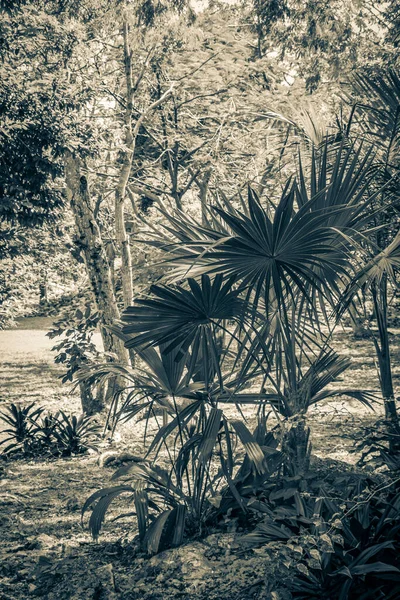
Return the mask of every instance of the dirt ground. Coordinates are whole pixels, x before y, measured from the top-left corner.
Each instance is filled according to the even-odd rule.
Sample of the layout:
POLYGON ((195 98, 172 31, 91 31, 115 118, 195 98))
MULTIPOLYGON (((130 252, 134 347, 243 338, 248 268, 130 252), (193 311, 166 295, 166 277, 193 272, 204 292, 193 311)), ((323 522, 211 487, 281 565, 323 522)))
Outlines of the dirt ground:
MULTIPOLYGON (((108 517, 98 543, 93 542, 87 530, 80 522, 81 507, 90 494, 108 484, 113 467, 99 467, 97 454, 92 453, 85 456, 68 459, 0 461, 0 600, 21 600, 32 597, 41 597, 51 600, 125 600, 183 598, 233 599, 262 598, 258 585, 263 562, 260 557, 238 554, 232 559, 231 550, 235 537, 210 531, 206 538, 149 560, 142 556, 131 542, 136 534, 132 518, 126 518, 112 523, 108 517)), ((79 397, 59 381, 63 368, 53 364, 52 341, 45 337, 46 323, 34 322, 35 329, 19 329, 0 332, 0 408, 8 402, 28 403, 34 401, 52 411, 62 409, 68 412, 79 412, 79 397)), ((351 434, 363 425, 371 423, 382 413, 378 404, 375 415, 356 402, 340 397, 334 401, 313 409, 310 414, 315 455, 323 459, 330 458, 347 464, 356 462, 357 456, 350 452, 352 445, 351 434)), ((365 340, 354 342, 346 330, 336 336, 337 350, 352 357, 352 365, 336 386, 378 390, 372 342, 365 340)), ((130 424, 123 429, 119 441, 113 442, 115 450, 143 454, 142 426, 130 424)), ((395 382, 400 378, 399 333, 394 331, 391 338, 395 365, 395 382)), ((123 500, 116 504, 111 514, 116 516, 123 505, 123 500)))

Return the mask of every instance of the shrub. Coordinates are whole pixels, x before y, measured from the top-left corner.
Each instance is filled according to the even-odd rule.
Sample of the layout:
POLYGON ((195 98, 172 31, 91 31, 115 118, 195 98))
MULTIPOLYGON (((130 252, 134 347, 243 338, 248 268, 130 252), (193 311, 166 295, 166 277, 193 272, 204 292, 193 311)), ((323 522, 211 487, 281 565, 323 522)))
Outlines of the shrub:
POLYGON ((335 598, 342 600, 353 598, 368 600, 383 598, 398 598, 400 593, 400 494, 392 494, 386 497, 381 496, 379 489, 371 491, 358 485, 358 493, 339 504, 322 490, 317 498, 294 491, 290 502, 269 511, 263 522, 259 523, 253 532, 243 537, 243 542, 251 546, 280 542, 284 544, 291 571, 287 584, 294 598, 304 599, 335 598))
POLYGON ((13 403, 5 409, 7 411, 0 414, 0 420, 4 422, 8 427, 2 432, 8 436, 0 442, 0 445, 9 444, 3 449, 3 453, 6 454, 19 451, 28 454, 34 452, 37 445, 37 421, 43 412, 42 408, 36 408, 34 403, 28 405, 23 407, 13 403))
POLYGON ((3 432, 8 436, 1 441, 0 445, 8 444, 3 450, 4 454, 14 454, 20 452, 27 456, 41 456, 48 454, 55 456, 67 456, 84 453, 90 448, 95 449, 100 427, 92 418, 83 415, 77 416, 69 416, 61 411, 55 414, 50 413, 43 417, 44 409, 40 407, 36 408, 33 403, 25 407, 20 407, 13 404, 7 408, 7 412, 0 414, 0 419, 9 426, 3 432))

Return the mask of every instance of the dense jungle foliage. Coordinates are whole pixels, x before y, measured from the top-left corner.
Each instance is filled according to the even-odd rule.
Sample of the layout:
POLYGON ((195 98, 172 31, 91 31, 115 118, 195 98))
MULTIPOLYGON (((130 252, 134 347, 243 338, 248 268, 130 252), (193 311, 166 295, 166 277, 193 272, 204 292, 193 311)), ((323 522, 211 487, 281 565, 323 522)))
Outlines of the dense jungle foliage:
MULTIPOLYGON (((400 121, 399 2, 267 0, 196 1, 184 0, 93 0, 1 1, 0 61, 0 325, 5 328, 27 315, 55 316, 49 338, 57 340, 55 362, 63 367, 62 380, 80 393, 82 415, 50 411, 22 399, 3 408, 0 446, 7 465, 19 460, 51 461, 92 455, 122 434, 120 464, 110 483, 89 495, 81 508, 83 522, 97 541, 108 513, 117 511, 137 555, 149 557, 215 533, 234 532, 236 553, 260 558, 263 573, 239 598, 397 599, 400 595, 400 425, 396 389, 399 377, 393 342, 398 320, 400 121), (311 416, 339 398, 376 411, 376 419, 365 431, 353 431, 359 467, 333 466, 313 454, 311 416), (338 351, 337 336, 344 326, 349 336, 371 343, 376 369, 375 386, 342 384, 352 360, 338 351), (123 433, 127 426, 143 435, 143 454, 130 455, 123 433), (124 499, 130 513, 121 513, 124 499)), ((109 598, 137 598, 114 590, 109 598)))

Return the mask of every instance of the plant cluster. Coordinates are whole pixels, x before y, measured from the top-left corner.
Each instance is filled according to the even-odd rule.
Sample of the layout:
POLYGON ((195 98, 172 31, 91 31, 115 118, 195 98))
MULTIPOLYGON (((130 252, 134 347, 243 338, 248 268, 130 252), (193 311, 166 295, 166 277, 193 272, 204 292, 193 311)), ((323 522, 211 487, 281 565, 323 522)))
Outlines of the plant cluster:
MULTIPOLYGON (((312 480, 310 430, 306 415, 310 407, 341 394, 371 407, 377 392, 363 389, 331 387, 349 367, 349 360, 338 355, 330 344, 336 324, 345 313, 373 305, 375 330, 371 330, 385 411, 385 433, 374 432, 380 458, 395 472, 398 465, 398 416, 391 368, 388 311, 400 264, 399 202, 400 80, 395 70, 370 68, 359 74, 352 72, 361 38, 367 67, 376 59, 372 46, 388 45, 391 36, 381 34, 387 6, 377 21, 364 4, 341 11, 343 2, 254 2, 249 23, 259 40, 254 54, 251 39, 240 31, 240 19, 229 23, 229 34, 215 44, 216 30, 225 27, 224 14, 214 7, 198 28, 185 2, 160 2, 118 3, 117 11, 100 1, 98 21, 86 6, 73 14, 65 1, 61 23, 50 7, 37 14, 29 1, 26 12, 8 12, 2 28, 9 39, 0 49, 9 82, 0 95, 0 109, 6 116, 7 172, 0 172, 0 187, 6 199, 1 216, 10 226, 39 224, 62 209, 63 196, 53 184, 63 173, 76 229, 75 248, 85 265, 99 314, 80 309, 58 322, 49 337, 63 336, 56 361, 66 365, 65 381, 79 380, 84 410, 93 409, 92 389, 115 383, 108 424, 146 417, 146 435, 156 421, 145 457, 114 474, 120 483, 94 493, 84 505, 83 516, 93 506, 88 525, 96 539, 113 499, 125 494, 132 505, 141 544, 149 554, 183 543, 185 536, 202 535, 209 523, 233 517, 251 523, 266 515, 246 541, 284 544, 281 553, 296 558, 297 576, 290 579, 294 597, 352 597, 356 587, 365 598, 391 597, 398 592, 398 497, 369 493, 367 487, 345 490, 339 503, 312 480), (295 70, 304 76, 306 88, 315 92, 324 77, 344 80, 342 113, 329 125, 313 108, 300 108, 298 119, 266 109, 267 90, 285 88, 284 96, 295 102, 295 70), (130 231, 164 257, 161 281, 134 299, 130 231), (108 363, 101 363, 91 337, 99 320, 108 363), (148 222, 154 211, 137 210, 138 197, 159 206, 158 221, 148 222), (246 196, 236 188, 241 172, 254 182, 246 196), (21 44, 31 30, 38 34, 44 22, 47 26, 38 44, 21 44), (281 60, 277 69, 269 50, 274 34, 281 60), (252 407, 257 426, 249 425, 242 407, 252 407), (121 321, 118 291, 119 276, 124 310, 121 321), (191 208, 194 189, 200 195, 196 208, 191 208), (127 199, 134 218, 129 229, 127 199)), ((31 406, 2 416, 10 427, 7 452, 53 446, 59 454, 73 432, 90 430, 91 422, 59 415, 44 417, 31 406)))
MULTIPOLYGON (((303 135, 306 150, 296 160, 297 177, 289 178, 276 201, 262 201, 254 189, 230 199, 219 191, 201 223, 179 210, 176 215, 160 208, 166 226, 144 242, 166 253, 167 271, 162 280, 123 312, 121 323, 112 329, 137 356, 135 366, 101 364, 82 374, 88 384, 118 376, 127 380, 127 389, 114 398, 111 415, 115 423, 137 417, 143 410, 148 420, 154 415, 158 427, 144 460, 117 472, 114 477, 126 479, 121 485, 100 490, 87 499, 82 515, 93 505, 89 526, 96 538, 111 503, 119 494, 127 494, 134 504, 140 539, 148 554, 182 543, 185 536, 200 535, 213 521, 243 518, 247 527, 263 515, 267 516, 246 539, 262 543, 279 541, 290 555, 297 546, 302 549, 295 565, 300 575, 291 578, 291 593, 298 598, 329 597, 351 598, 355 587, 361 587, 365 598, 381 598, 400 582, 396 550, 398 546, 399 507, 397 496, 369 495, 367 486, 345 490, 339 503, 319 485, 312 485, 310 430, 306 419, 309 407, 342 394, 371 407, 377 397, 374 391, 352 388, 338 389, 331 386, 349 366, 349 360, 338 355, 330 345, 335 325, 361 290, 371 289, 379 329, 376 344, 382 374, 387 362, 387 290, 398 266, 399 235, 384 223, 386 184, 381 181, 373 150, 350 140, 326 137, 318 144, 303 135), (226 407, 240 407, 253 405, 258 419, 256 430, 250 431, 243 413, 240 419, 230 417, 226 407), (376 231, 386 231, 391 242, 386 249, 376 251, 376 231), (170 468, 155 466, 162 447, 170 468)), ((395 423, 397 417, 390 377, 380 380, 388 422, 395 423)))
POLYGON ((96 441, 99 436, 99 427, 91 417, 80 415, 74 415, 70 416, 61 411, 54 414, 45 412, 43 408, 37 407, 33 403, 26 406, 11 404, 0 416, 0 420, 7 426, 2 431, 0 446, 4 446, 2 450, 3 454, 7 456, 21 454, 25 456, 70 456, 84 453, 89 449, 96 449, 96 441))
POLYGON ((364 479, 346 486, 342 490, 342 498, 335 499, 321 487, 317 496, 287 488, 285 495, 271 493, 272 501, 257 506, 257 510, 266 514, 253 531, 242 538, 242 542, 251 547, 265 545, 266 550, 278 542, 284 543, 280 551, 286 555, 282 560, 288 569, 285 587, 289 588, 293 598, 359 598, 371 600, 375 598, 397 598, 400 591, 399 545, 400 541, 400 495, 390 486, 380 488, 364 479))

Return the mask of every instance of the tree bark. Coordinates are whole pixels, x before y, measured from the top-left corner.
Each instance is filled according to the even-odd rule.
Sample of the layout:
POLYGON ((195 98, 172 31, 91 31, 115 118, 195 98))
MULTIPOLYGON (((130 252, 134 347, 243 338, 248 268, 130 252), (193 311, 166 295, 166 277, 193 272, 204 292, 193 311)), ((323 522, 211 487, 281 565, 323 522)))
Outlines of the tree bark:
POLYGON ((104 401, 104 394, 100 394, 94 395, 91 387, 80 381, 79 385, 81 400, 82 410, 85 415, 91 416, 97 414, 103 410, 105 406, 104 401))
POLYGON ((124 118, 125 134, 125 148, 121 168, 115 193, 115 222, 116 242, 121 254, 122 266, 122 281, 124 305, 125 309, 133 304, 133 291, 132 262, 129 239, 126 229, 124 215, 124 205, 127 187, 131 172, 137 137, 141 126, 148 112, 160 105, 171 94, 172 88, 166 92, 143 113, 138 118, 133 128, 132 119, 134 95, 142 78, 143 69, 139 75, 134 85, 133 80, 132 55, 129 43, 129 27, 126 19, 123 24, 124 58, 126 89, 126 106, 124 118))
POLYGON ((135 144, 132 128, 133 97, 134 91, 133 87, 132 74, 131 52, 129 44, 128 33, 128 24, 125 19, 123 26, 125 75, 127 95, 124 121, 125 129, 125 143, 126 149, 123 153, 123 161, 115 193, 115 224, 116 242, 121 254, 121 272, 123 292, 124 308, 133 305, 133 292, 132 263, 129 239, 126 230, 124 216, 124 204, 127 184, 129 180, 130 175, 135 144))
POLYGON ((310 435, 310 429, 306 424, 304 416, 299 416, 297 422, 293 423, 289 429, 285 434, 282 441, 282 452, 284 456, 284 472, 286 476, 294 477, 295 476, 303 476, 309 470, 311 450, 310 435))
POLYGON ((202 226, 206 226, 208 222, 207 219, 207 201, 208 189, 211 176, 212 172, 212 168, 206 169, 206 171, 202 180, 200 181, 196 179, 196 182, 198 186, 199 190, 201 208, 202 226))
POLYGON ((128 364, 129 360, 127 351, 122 341, 112 335, 107 326, 114 324, 120 317, 112 283, 109 265, 98 225, 94 217, 87 180, 81 173, 80 161, 69 152, 65 152, 65 174, 68 194, 70 202, 91 287, 100 316, 101 326, 100 328, 105 352, 116 354, 117 360, 124 364, 128 364))

